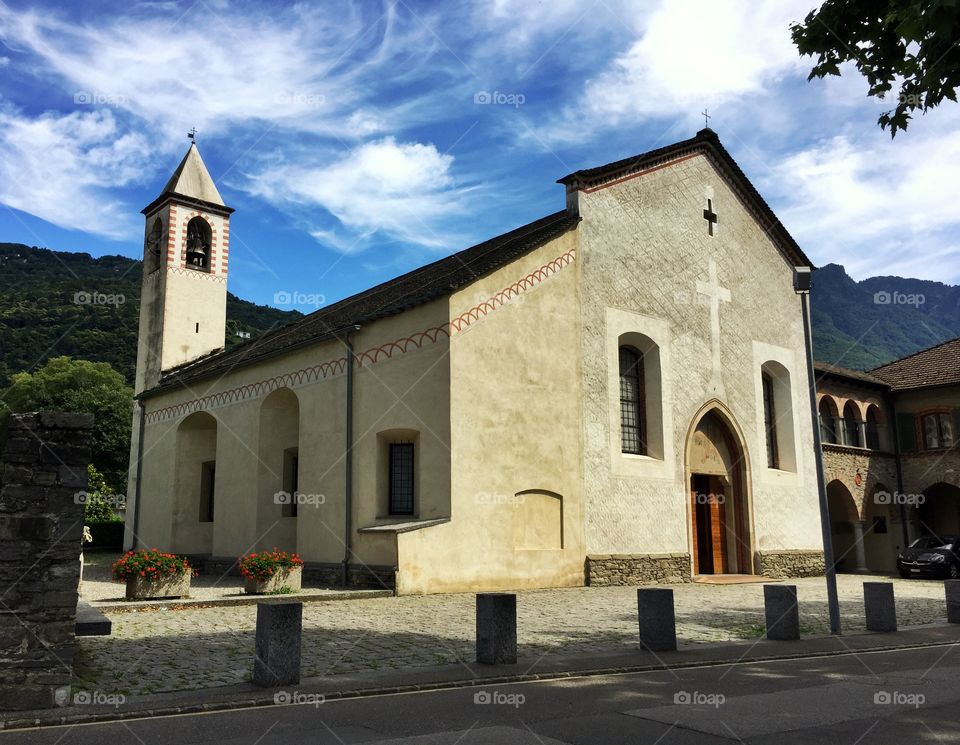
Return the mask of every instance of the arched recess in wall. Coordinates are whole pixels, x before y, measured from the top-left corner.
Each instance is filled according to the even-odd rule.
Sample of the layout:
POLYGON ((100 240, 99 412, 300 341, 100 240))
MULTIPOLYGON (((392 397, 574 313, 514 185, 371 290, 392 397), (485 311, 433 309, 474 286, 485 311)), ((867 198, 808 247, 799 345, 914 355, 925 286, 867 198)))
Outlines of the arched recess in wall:
POLYGON ((172 526, 170 550, 189 554, 210 554, 212 549, 215 518, 224 506, 217 504, 217 478, 216 471, 218 426, 216 418, 207 412, 196 412, 185 418, 177 428, 172 526))
POLYGON ((853 401, 848 400, 844 406, 843 412, 844 444, 853 447, 863 447, 860 425, 861 421, 861 415, 858 407, 853 401))
POLYGON ((926 487, 922 493, 923 499, 916 510, 920 535, 935 535, 942 538, 944 537, 960 535, 960 487, 941 481, 926 487))
POLYGON ((642 455, 663 460, 664 447, 663 436, 663 412, 660 350, 658 345, 646 335, 636 332, 628 332, 618 337, 618 361, 619 365, 621 452, 627 455, 642 455))
POLYGON ((265 397, 260 407, 258 447, 257 451, 258 469, 256 503, 258 550, 278 549, 292 552, 297 550, 297 523, 303 509, 316 509, 298 504, 298 494, 300 490, 299 463, 300 409, 297 395, 288 388, 280 388, 265 397))
POLYGON ((869 404, 866 411, 866 447, 873 450, 879 450, 886 447, 885 438, 881 436, 881 432, 884 425, 882 413, 879 406, 875 404, 869 404))
POLYGON ((833 480, 826 485, 834 560, 837 569, 843 571, 853 571, 856 567, 856 540, 854 523, 860 520, 860 515, 853 497, 849 489, 839 480, 833 480))
POLYGON ((514 495, 513 504, 509 506, 513 511, 513 543, 515 550, 558 550, 563 548, 563 497, 558 493, 546 490, 531 489, 518 492, 514 495))
POLYGON ((794 431, 793 405, 791 377, 788 369, 777 361, 767 361, 762 365, 761 370, 764 408, 764 434, 767 441, 767 458, 769 467, 787 471, 797 471, 795 436, 794 431))
POLYGON ((828 444, 835 444, 839 443, 840 434, 837 430, 836 422, 839 415, 838 410, 834 401, 830 396, 825 395, 821 397, 818 407, 822 442, 828 444))

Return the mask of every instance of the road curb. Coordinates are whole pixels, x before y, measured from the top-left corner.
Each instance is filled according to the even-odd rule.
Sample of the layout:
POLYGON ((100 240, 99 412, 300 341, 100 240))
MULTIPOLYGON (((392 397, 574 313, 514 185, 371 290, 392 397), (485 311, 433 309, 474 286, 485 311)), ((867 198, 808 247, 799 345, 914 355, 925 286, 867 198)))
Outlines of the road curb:
MULTIPOLYGON (((819 636, 792 643, 771 643, 775 646, 790 646, 781 653, 769 653, 770 642, 744 643, 737 645, 699 645, 659 656, 656 661, 642 664, 604 665, 590 664, 589 659, 567 661, 575 667, 536 673, 506 673, 493 667, 490 675, 387 685, 377 685, 330 688, 339 682, 326 679, 308 679, 295 686, 297 693, 322 697, 322 702, 452 689, 651 672, 666 670, 753 664, 763 662, 852 655, 960 645, 960 628, 945 623, 932 626, 918 627, 891 634, 860 634, 843 637, 819 636), (744 654, 712 657, 702 654, 718 647, 725 651, 734 649, 746 647, 744 654), (928 640, 910 638, 931 635, 942 637, 928 640), (762 644, 766 648, 755 654, 751 652, 762 644), (852 646, 840 639, 853 642, 852 646)), ((18 718, 0 722, 0 731, 9 731, 205 713, 272 706, 292 706, 315 705, 315 702, 275 703, 275 690, 247 690, 218 694, 214 688, 196 691, 140 697, 127 709, 104 707, 83 711, 59 709, 17 713, 18 718), (177 704, 151 700, 191 694, 208 700, 185 704, 177 704)), ((401 673, 410 678, 429 676, 436 668, 418 671, 410 670, 401 673)), ((629 656, 645 654, 632 651, 629 656)))

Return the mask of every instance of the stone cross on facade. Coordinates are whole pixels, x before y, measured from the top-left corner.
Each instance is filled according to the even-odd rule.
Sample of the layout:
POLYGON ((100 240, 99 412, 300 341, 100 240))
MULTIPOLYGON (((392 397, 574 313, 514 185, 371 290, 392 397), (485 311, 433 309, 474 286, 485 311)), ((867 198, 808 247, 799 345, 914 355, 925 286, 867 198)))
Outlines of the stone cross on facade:
POLYGON ((707 208, 703 210, 703 217, 708 223, 708 234, 713 237, 714 234, 714 225, 718 223, 718 215, 713 211, 712 204, 712 199, 707 198, 708 203, 707 208))
POLYGON ((710 309, 712 356, 713 377, 714 387, 719 388, 721 379, 720 372, 720 327, 719 310, 721 302, 731 302, 731 294, 729 289, 721 286, 718 280, 717 262, 713 259, 709 260, 709 272, 710 278, 708 282, 698 280, 696 284, 697 293, 704 295, 708 298, 710 309))

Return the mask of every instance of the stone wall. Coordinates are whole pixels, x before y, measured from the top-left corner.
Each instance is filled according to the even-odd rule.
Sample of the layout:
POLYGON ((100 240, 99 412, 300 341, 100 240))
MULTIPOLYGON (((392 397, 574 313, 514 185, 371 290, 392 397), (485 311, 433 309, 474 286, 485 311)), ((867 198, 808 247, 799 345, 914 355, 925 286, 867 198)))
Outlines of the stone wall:
POLYGON ((75 645, 75 620, 78 597, 80 543, 83 529, 83 506, 74 494, 86 489, 93 415, 45 413, 11 415, 2 462, 2 486, 0 490, 0 709, 19 710, 62 706, 69 703, 75 645))
POLYGON ((820 576, 825 573, 825 561, 823 551, 813 550, 782 550, 778 551, 757 551, 757 570, 760 575, 778 578, 820 576))
POLYGON ((661 554, 606 554, 588 555, 586 561, 586 583, 590 586, 605 586, 674 583, 690 582, 692 575, 689 555, 682 553, 665 553, 661 554))

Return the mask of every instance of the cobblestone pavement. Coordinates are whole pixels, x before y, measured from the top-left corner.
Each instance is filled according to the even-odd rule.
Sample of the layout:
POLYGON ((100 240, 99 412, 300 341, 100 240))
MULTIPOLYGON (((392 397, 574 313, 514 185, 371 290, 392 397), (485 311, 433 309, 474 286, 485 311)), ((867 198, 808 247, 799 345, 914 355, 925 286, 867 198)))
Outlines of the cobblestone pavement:
MULTIPOLYGON (((256 606, 112 613, 113 636, 80 638, 77 688, 129 695, 203 688, 238 683, 251 678, 256 606)), ((353 672, 435 665, 472 659, 474 639, 474 594, 449 594, 305 603, 303 622, 303 677, 328 676, 353 672)), ((520 657, 608 651, 637 645, 636 587, 612 587, 524 591, 517 593, 520 657)), ((757 638, 763 634, 763 584, 722 585, 674 584, 680 645, 757 638)), ((943 582, 893 579, 901 627, 946 621, 943 582)), ((803 634, 825 633, 828 625, 823 578, 790 580, 798 586, 803 634)), ((839 584, 845 632, 863 630, 862 581, 871 577, 840 575, 839 584)))

